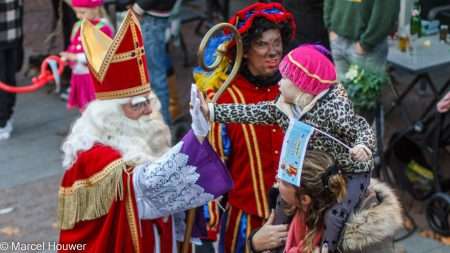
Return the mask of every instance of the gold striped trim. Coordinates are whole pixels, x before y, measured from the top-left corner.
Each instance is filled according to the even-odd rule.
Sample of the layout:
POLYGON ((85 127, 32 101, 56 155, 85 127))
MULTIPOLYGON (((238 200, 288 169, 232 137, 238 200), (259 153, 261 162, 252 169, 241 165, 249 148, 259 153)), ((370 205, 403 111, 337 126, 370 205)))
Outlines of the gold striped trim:
POLYGON ((218 224, 219 220, 218 218, 219 216, 219 211, 216 203, 210 202, 208 204, 208 208, 210 215, 211 218, 208 224, 208 227, 211 228, 216 228, 218 224))
POLYGON ((218 206, 216 202, 216 206, 215 204, 214 208, 213 212, 214 211, 215 218, 214 227, 217 229, 220 223, 220 211, 218 206))
POLYGON ((97 92, 96 95, 96 99, 104 100, 111 99, 115 99, 129 97, 139 95, 151 91, 149 82, 145 84, 139 86, 126 89, 119 90, 106 92, 97 92))
POLYGON ((87 61, 87 65, 90 70, 91 70, 90 72, 94 77, 94 78, 100 82, 104 81, 103 80, 103 79, 95 69, 90 63, 91 62, 87 61))
MULTIPOLYGON (((136 59, 137 61, 140 74, 141 82, 143 84, 148 82, 146 79, 146 70, 143 61, 144 61, 142 56, 144 55, 142 54, 138 56, 140 57, 136 59)), ((131 29, 133 40, 136 46, 139 44, 138 36, 136 30, 136 25, 135 23, 131 23, 131 29)))
POLYGON ((124 169, 125 165, 124 161, 123 160, 119 158, 119 159, 113 161, 107 165, 104 169, 99 172, 96 173, 90 177, 86 179, 80 180, 75 181, 70 187, 60 187, 59 192, 60 195, 67 195, 72 194, 78 189, 87 187, 92 186, 98 183, 98 182, 118 169, 124 169))
POLYGON ((327 80, 323 79, 317 75, 312 73, 307 69, 300 63, 293 59, 292 55, 292 51, 288 54, 288 58, 291 62, 292 63, 298 67, 308 76, 319 81, 320 82, 326 84, 332 84, 337 82, 337 80, 327 80))
POLYGON ((125 19, 121 25, 110 47, 109 47, 103 62, 97 74, 98 80, 103 81, 107 70, 108 69, 115 54, 119 46, 123 40, 126 33, 133 22, 135 23, 135 24, 140 22, 135 18, 133 14, 129 13, 125 18, 125 19))
POLYGON ((222 126, 219 124, 217 124, 217 129, 218 127, 217 134, 217 139, 220 155, 220 156, 224 162, 226 159, 226 155, 225 157, 224 151, 222 135, 222 126))
POLYGON ((251 215, 249 214, 247 214, 247 221, 246 238, 245 249, 245 253, 250 253, 250 248, 248 242, 249 242, 248 238, 249 239, 250 234, 252 230, 251 223, 251 215))
MULTIPOLYGON (((250 130, 250 135, 253 140, 254 148, 256 159, 257 167, 257 172, 259 180, 259 184, 261 192, 260 193, 262 198, 262 202, 264 213, 264 217, 268 217, 269 215, 268 203, 266 195, 267 193, 265 188, 265 184, 262 162, 260 153, 260 149, 258 141, 257 142, 255 127, 252 125, 247 125, 250 130)), ((245 98, 244 98, 243 94, 238 87, 233 87, 238 95, 241 99, 242 103, 246 104, 245 98)))
MULTIPOLYGON (((257 211, 259 216, 263 216, 263 209, 262 211, 261 206, 258 188, 257 178, 255 170, 255 163, 254 159, 248 131, 245 124, 241 124, 246 144, 250 162, 250 168, 252 176, 252 182, 254 193, 255 194, 257 211)), ((241 104, 245 102, 243 101, 239 101, 236 95, 234 90, 234 86, 231 86, 228 90, 230 95, 232 98, 234 103, 238 103, 241 104)))
POLYGON ((233 238, 231 246, 231 253, 234 253, 235 251, 236 241, 240 223, 242 214, 242 210, 239 210, 239 212, 236 221, 233 233, 233 238))
POLYGON ((211 145, 215 151, 224 162, 225 162, 227 158, 224 153, 224 150, 222 144, 222 137, 221 133, 222 133, 221 125, 217 123, 213 123, 211 127, 211 130, 208 137, 211 145), (217 143, 218 141, 218 145, 217 143))
POLYGON ((208 139, 211 145, 217 154, 217 152, 218 152, 216 148, 215 141, 215 129, 214 131, 215 125, 217 123, 212 123, 211 126, 211 128, 208 134, 208 139))
POLYGON ((215 213, 214 209, 213 204, 214 203, 210 202, 208 204, 208 210, 210 217, 210 219, 207 225, 209 226, 207 227, 214 227, 216 220, 215 213))
POLYGON ((228 215, 226 223, 225 230, 228 231, 229 227, 230 220, 231 218, 232 206, 228 204, 228 215))
POLYGON ((126 211, 128 219, 128 223, 130 228, 130 233, 132 241, 135 251, 135 253, 139 253, 140 251, 139 238, 139 234, 136 222, 136 218, 134 209, 133 204, 133 197, 131 193, 131 181, 132 173, 127 173, 127 187, 128 195, 125 205, 126 203, 126 211))
POLYGON ((122 177, 123 171, 127 168, 122 159, 118 159, 106 165, 104 169, 97 173, 86 179, 76 181, 69 187, 60 187, 58 194, 58 225, 62 230, 72 229, 79 221, 93 220, 98 218, 107 214, 113 202, 118 199, 123 200, 123 182, 122 177))
POLYGON ((267 197, 267 191, 266 191, 264 175, 261 157, 259 144, 256 137, 256 133, 255 129, 253 125, 249 126, 253 140, 255 147, 256 159, 257 163, 257 167, 262 198, 262 202, 264 211, 264 216, 265 218, 269 217, 269 211, 267 197))
POLYGON ((113 56, 112 63, 114 63, 126 61, 135 59, 146 54, 143 47, 140 47, 130 51, 123 53, 117 54, 113 56))

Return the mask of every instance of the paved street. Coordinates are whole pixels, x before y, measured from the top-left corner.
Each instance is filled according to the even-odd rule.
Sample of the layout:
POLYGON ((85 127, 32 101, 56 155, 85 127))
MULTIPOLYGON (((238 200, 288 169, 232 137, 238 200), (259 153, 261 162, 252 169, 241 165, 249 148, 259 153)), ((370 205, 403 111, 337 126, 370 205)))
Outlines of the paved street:
MULTIPOLYGON (((60 146, 71 124, 79 114, 77 111, 67 111, 64 103, 55 93, 47 93, 48 89, 44 88, 35 93, 18 95, 18 101, 14 118, 14 131, 11 139, 0 143, 0 242, 9 241, 36 242, 57 240, 56 218, 57 192, 60 178, 63 173, 60 146)), ((50 0, 27 0, 25 4, 25 27, 27 34, 25 41, 25 46, 28 54, 46 53, 50 49, 53 54, 62 49, 57 40, 53 46, 45 43, 46 34, 50 32, 49 6, 50 0)), ((400 252, 423 253, 450 253, 450 248, 436 241, 424 238, 415 234, 397 245, 400 252)), ((172 47, 172 55, 177 77, 177 90, 180 96, 180 104, 187 108, 187 97, 192 78, 191 69, 183 67, 182 54, 180 48, 172 47)), ((426 228, 423 203, 409 200, 407 194, 400 194, 406 209, 410 210, 421 228, 426 228)), ((188 24, 183 29, 183 33, 186 39, 191 64, 195 61, 195 53, 201 38, 193 33, 196 24, 188 24)), ((399 116, 399 112, 395 112, 389 119, 386 126, 386 130, 388 135, 403 123, 399 116)), ((232 11, 244 5, 246 1, 240 1, 234 0, 231 7, 232 11)), ((421 107, 417 103, 417 98, 407 99, 408 106, 421 107)), ((21 72, 18 76, 20 83, 30 82, 21 72)), ((387 95, 382 98, 386 105, 391 97, 387 95)), ((442 78, 438 76, 438 83, 442 83, 442 78)), ((402 81, 410 78, 401 76, 402 81)))

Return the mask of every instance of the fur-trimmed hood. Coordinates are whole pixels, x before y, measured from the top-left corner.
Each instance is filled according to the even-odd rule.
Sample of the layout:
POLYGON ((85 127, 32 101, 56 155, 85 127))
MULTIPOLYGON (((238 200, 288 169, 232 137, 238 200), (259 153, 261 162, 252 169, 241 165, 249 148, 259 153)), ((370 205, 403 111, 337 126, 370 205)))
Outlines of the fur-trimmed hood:
POLYGON ((374 245, 386 243, 389 239, 392 239, 397 230, 402 227, 402 212, 401 205, 394 192, 389 186, 374 179, 372 179, 368 192, 368 196, 363 201, 360 208, 350 216, 345 228, 341 245, 344 252, 351 251, 360 251, 374 245))

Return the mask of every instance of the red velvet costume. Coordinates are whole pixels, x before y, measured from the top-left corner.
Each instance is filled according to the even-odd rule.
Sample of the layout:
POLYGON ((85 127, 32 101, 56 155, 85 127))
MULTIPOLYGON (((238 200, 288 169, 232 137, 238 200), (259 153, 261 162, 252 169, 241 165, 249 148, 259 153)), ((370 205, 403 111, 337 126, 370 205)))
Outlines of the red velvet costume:
MULTIPOLYGON (((231 140, 231 155, 226 158, 227 163, 235 184, 234 188, 228 193, 228 200, 231 206, 244 210, 247 213, 261 217, 268 217, 269 213, 269 209, 267 205, 267 192, 275 181, 282 141, 284 135, 281 128, 276 125, 268 126, 259 125, 227 124, 227 133, 231 140)), ((218 104, 234 103, 245 104, 251 104, 274 99, 279 95, 278 85, 276 83, 271 86, 261 88, 256 86, 245 79, 242 75, 238 75, 233 82, 218 100, 218 104)), ((213 138, 213 145, 223 157, 223 148, 219 145, 222 134, 219 125, 215 124, 212 132, 213 138)))
MULTIPOLYGON (((261 226, 270 213, 268 198, 268 191, 274 185, 284 133, 277 125, 213 124, 210 136, 210 143, 226 163, 235 185, 228 194, 228 207, 220 222, 220 239, 219 248, 227 252, 248 252, 246 241, 251 231, 261 226)), ((228 21, 235 26, 243 38, 253 25, 253 21, 257 18, 263 18, 270 22, 278 24, 282 23, 290 28, 290 34, 283 41, 290 40, 295 32, 295 25, 293 16, 277 3, 257 3, 240 10, 228 21)), ((259 87, 245 78, 243 74, 238 74, 231 84, 220 97, 217 103, 222 104, 228 103, 251 104, 275 99, 279 94, 277 80, 272 84, 259 87)), ((226 48, 231 48, 235 45, 233 40, 226 48)), ((215 225, 210 221, 209 228, 215 225)))
MULTIPOLYGON (((121 169, 126 167, 119 152, 110 147, 102 145, 97 145, 89 150, 80 153, 76 161, 64 175, 59 193, 59 210, 71 209, 71 211, 59 213, 63 229, 60 234, 60 244, 67 245, 59 252, 75 252, 68 249, 69 245, 81 244, 85 252, 106 252, 110 253, 129 252, 147 252, 155 247, 155 239, 153 231, 153 224, 157 225, 161 247, 161 252, 172 252, 173 239, 172 234, 172 222, 170 218, 166 223, 162 219, 154 220, 139 220, 134 195, 133 185, 131 180, 133 168, 121 169), (114 198, 109 209, 99 206, 87 206, 83 209, 83 204, 73 201, 78 190, 89 187, 98 190, 102 199, 114 198), (103 215, 95 219, 96 212, 103 215), (81 220, 75 224, 76 215, 81 220), (116 171, 120 172, 117 176, 116 171)), ((92 190, 90 194, 96 194, 92 190)))
MULTIPOLYGON (((227 192, 232 186, 232 181, 223 163, 206 140, 201 142, 193 131, 189 131, 178 144, 169 149, 169 141, 157 145, 167 145, 167 152, 153 156, 149 140, 143 137, 140 144, 138 137, 145 132, 149 139, 156 137, 151 124, 140 128, 126 127, 112 124, 121 124, 113 121, 106 123, 104 118, 120 116, 114 106, 128 105, 133 98, 147 98, 151 96, 149 78, 139 21, 130 10, 113 40, 88 21, 84 21, 81 28, 81 35, 89 70, 93 77, 97 100, 91 103, 75 123, 63 146, 65 154, 64 164, 68 167, 64 174, 58 196, 58 225, 61 230, 58 251, 64 252, 83 252, 94 253, 131 252, 135 253, 146 252, 169 253, 176 252, 175 234, 180 237, 183 232, 183 219, 174 214, 179 214, 190 208, 195 208, 203 205, 227 192), (124 148, 127 139, 123 136, 129 136, 130 145, 135 145, 136 150, 147 150, 140 154, 135 154, 135 150, 124 148), (126 131, 142 131, 133 137, 133 133, 126 131), (128 155, 136 155, 140 159, 129 158, 128 155), (120 130, 112 130, 107 127, 112 127, 120 130)), ((139 116, 139 120, 149 108, 139 106, 145 110, 139 116)), ((132 120, 124 110, 122 117, 132 120)), ((165 125, 167 131, 156 133, 159 135, 170 132, 165 125)), ((153 103, 147 102, 144 106, 151 107, 153 103)))
MULTIPOLYGON (((258 125, 228 124, 226 127, 227 134, 231 141, 231 156, 225 157, 223 146, 222 131, 222 125, 218 124, 213 124, 210 141, 214 148, 226 162, 234 182, 234 187, 228 194, 229 209, 227 213, 228 225, 225 229, 225 242, 226 252, 232 252, 230 248, 235 248, 238 228, 241 221, 242 212, 248 214, 247 223, 248 221, 247 229, 248 233, 253 229, 261 226, 264 219, 269 216, 269 210, 267 197, 268 191, 274 183, 284 134, 281 128, 276 125, 258 125)), ((279 93, 277 84, 264 88, 260 88, 249 82, 243 76, 238 75, 235 80, 222 95, 218 101, 219 104, 224 103, 231 103, 250 104, 275 99, 279 93)), ((224 231, 222 227, 220 231, 224 231)))
MULTIPOLYGON (((153 252, 156 244, 155 239, 160 237, 161 252, 172 252, 174 240, 172 230, 172 219, 142 220, 138 218, 133 185, 131 180, 133 168, 126 168, 119 152, 108 146, 97 145, 92 148, 79 154, 74 164, 65 172, 59 193, 59 206, 58 213, 61 230, 60 239, 60 244, 85 244, 83 252, 153 252), (158 232, 156 238, 153 228, 153 224, 157 226, 158 232), (100 199, 103 201, 91 201, 100 199)), ((130 12, 124 20, 114 39, 110 39, 107 34, 99 32, 99 28, 94 26, 96 22, 84 21, 81 29, 81 38, 86 55, 88 66, 93 78, 97 99, 113 99, 130 97, 150 92, 149 76, 147 70, 144 48, 138 20, 130 12)), ((71 252, 69 249, 60 252, 71 252)))

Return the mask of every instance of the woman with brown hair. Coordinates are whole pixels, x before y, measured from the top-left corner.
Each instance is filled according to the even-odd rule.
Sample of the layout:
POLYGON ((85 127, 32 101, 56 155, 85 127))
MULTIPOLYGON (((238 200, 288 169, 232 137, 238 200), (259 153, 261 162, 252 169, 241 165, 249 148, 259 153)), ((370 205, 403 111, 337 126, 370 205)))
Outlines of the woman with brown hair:
MULTIPOLYGON (((307 151, 305 158, 301 175, 300 188, 280 180, 279 185, 280 196, 289 207, 283 211, 288 215, 294 216, 289 226, 289 230, 283 252, 289 253, 308 252, 328 252, 326 248, 319 249, 322 235, 325 228, 324 221, 324 216, 327 210, 337 202, 341 201, 348 194, 345 177, 341 173, 330 156, 325 153, 316 151, 307 151)), ((392 191, 385 185, 373 180, 366 196, 360 204, 357 212, 353 213, 346 224, 340 244, 341 252, 393 252, 394 248, 392 238, 396 230, 401 227, 402 221, 400 204, 392 191)), ((275 226, 267 223, 260 230, 253 233, 249 239, 249 243, 254 252, 270 252, 281 244, 277 240, 282 241, 286 238, 274 238, 269 235, 267 227, 275 226)))

